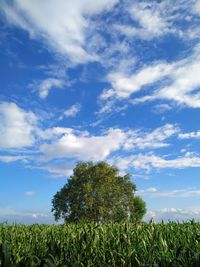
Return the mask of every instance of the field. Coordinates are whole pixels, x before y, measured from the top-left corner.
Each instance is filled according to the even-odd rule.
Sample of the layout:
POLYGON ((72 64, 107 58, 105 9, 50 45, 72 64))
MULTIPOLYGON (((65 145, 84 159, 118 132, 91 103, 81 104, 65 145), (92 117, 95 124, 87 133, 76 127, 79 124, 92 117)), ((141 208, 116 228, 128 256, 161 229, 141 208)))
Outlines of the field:
POLYGON ((5 224, 0 224, 0 244, 4 244, 0 247, 1 266, 21 266, 25 267, 40 266, 58 266, 77 267, 81 266, 92 267, 101 267, 114 266, 118 267, 125 266, 135 267, 140 266, 175 266, 173 267, 183 266, 187 267, 194 266, 200 266, 199 256, 200 250, 200 224, 193 221, 186 223, 180 223, 170 222, 166 224, 144 223, 137 224, 125 223, 120 224, 116 223, 112 224, 83 224, 55 225, 33 225, 29 226, 21 225, 14 225, 10 226, 5 224))

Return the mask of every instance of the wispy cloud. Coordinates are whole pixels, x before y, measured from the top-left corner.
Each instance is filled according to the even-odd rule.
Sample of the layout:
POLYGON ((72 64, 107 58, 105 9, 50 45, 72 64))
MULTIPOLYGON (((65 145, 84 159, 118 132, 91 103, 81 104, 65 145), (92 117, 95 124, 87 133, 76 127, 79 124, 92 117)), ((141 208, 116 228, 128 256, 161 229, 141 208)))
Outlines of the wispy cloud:
POLYGON ((31 38, 40 39, 50 48, 56 53, 59 53, 69 58, 72 63, 84 63, 92 60, 96 60, 96 55, 90 54, 90 51, 87 51, 87 36, 91 29, 90 17, 99 14, 103 11, 111 9, 117 2, 117 0, 100 0, 96 1, 88 0, 84 1, 78 0, 71 2, 63 0, 60 0, 56 2, 52 0, 36 1, 27 1, 15 0, 10 3, 3 2, 2 8, 9 22, 29 32, 31 38))
POLYGON ((163 147, 169 146, 169 144, 164 141, 176 134, 180 131, 178 127, 174 125, 167 124, 163 126, 152 131, 130 130, 125 130, 117 128, 111 128, 105 131, 99 135, 92 135, 88 132, 82 131, 76 131, 72 129, 68 128, 55 128, 49 129, 41 133, 44 138, 51 140, 51 142, 43 143, 40 147, 40 151, 43 155, 42 159, 43 158, 47 160, 57 158, 69 157, 76 158, 79 160, 86 160, 90 159, 97 160, 103 160, 107 158, 112 152, 121 150, 125 151, 129 151, 147 149, 157 149, 163 147))
POLYGON ((112 160, 113 164, 117 165, 120 169, 124 169, 133 168, 137 170, 142 170, 150 171, 153 169, 178 169, 191 168, 200 167, 200 157, 196 156, 192 154, 187 154, 187 152, 184 156, 180 156, 176 158, 171 159, 167 159, 163 156, 159 156, 152 153, 143 154, 139 153, 140 154, 132 154, 131 156, 123 157, 118 156, 113 158, 112 160))
POLYGON ((108 160, 113 164, 117 165, 122 170, 133 168, 136 170, 143 170, 150 171, 153 169, 164 169, 168 168, 175 169, 179 169, 193 167, 200 167, 200 159, 198 154, 184 151, 182 155, 175 158, 167 156, 156 155, 154 150, 167 147, 171 145, 171 138, 185 138, 191 136, 196 136, 196 132, 189 135, 181 135, 181 130, 177 125, 167 124, 154 129, 131 129, 109 128, 98 134, 93 134, 88 131, 80 130, 76 130, 72 128, 59 127, 45 128, 39 127, 37 116, 33 112, 28 112, 20 108, 15 103, 2 103, 0 106, 2 124, 2 128, 0 134, 2 142, 0 144, 2 149, 7 150, 6 154, 0 155, 0 161, 9 163, 17 160, 34 165, 35 163, 37 168, 44 169, 55 174, 62 175, 65 173, 70 174, 72 169, 72 164, 70 167, 60 162, 64 159, 73 160, 73 162, 80 160, 108 160), (29 154, 17 154, 9 153, 9 149, 20 149, 25 147, 29 154), (36 152, 37 156, 33 154, 33 145, 36 152), (57 160, 57 162, 50 162, 53 160, 57 160), (31 145, 31 150, 27 148, 31 145), (122 155, 118 156, 119 152, 122 155))
POLYGON ((199 34, 198 25, 198 21, 196 24, 194 20, 193 26, 192 28, 190 22, 194 15, 200 15, 199 8, 199 1, 192 0, 187 1, 183 0, 174 2, 173 0, 167 1, 139 1, 129 2, 126 6, 126 14, 131 19, 126 22, 113 24, 115 28, 120 33, 126 36, 130 39, 131 38, 142 39, 140 40, 151 41, 160 38, 160 39, 167 35, 173 35, 181 39, 187 39, 185 38, 193 39, 197 38, 197 31, 199 34))
POLYGON ((39 94, 40 98, 45 99, 48 95, 51 89, 55 87, 56 88, 63 88, 64 84, 65 84, 63 80, 55 78, 48 78, 44 80, 38 85, 39 90, 39 94))
POLYGON ((200 56, 200 47, 196 46, 191 55, 180 60, 170 63, 164 62, 155 63, 151 66, 145 66, 132 75, 124 73, 112 73, 107 76, 108 80, 111 84, 113 88, 104 90, 100 98, 103 101, 111 101, 111 99, 116 99, 120 100, 129 98, 133 104, 137 104, 160 99, 167 101, 173 101, 178 105, 186 106, 194 108, 200 108, 200 94, 199 90, 200 82, 200 78, 198 74, 200 70, 200 66, 199 62, 200 56), (146 96, 138 97, 134 97, 134 94, 140 91, 147 92, 146 96), (154 85, 154 90, 148 94, 149 90, 144 90, 147 86, 154 85))
POLYGON ((169 104, 165 103, 161 104, 156 104, 153 108, 153 112, 157 114, 159 114, 163 113, 168 112, 168 111, 173 109, 173 106, 169 104))
POLYGON ((51 212, 45 212, 29 210, 19 210, 11 208, 0 208, 0 222, 16 223, 23 223, 27 224, 40 223, 47 223, 45 224, 55 223, 55 221, 53 217, 50 213, 51 212))
POLYGON ((200 190, 192 189, 181 189, 167 190, 163 191, 156 189, 158 188, 152 187, 151 188, 147 188, 142 190, 139 190, 138 189, 137 194, 147 195, 153 197, 199 197, 200 195, 200 190))
POLYGON ((158 190, 154 187, 151 187, 146 189, 140 190, 138 190, 137 193, 140 194, 145 194, 148 193, 146 194, 151 193, 149 194, 153 193, 157 193, 158 190))
POLYGON ((193 219, 200 221, 200 207, 180 208, 172 207, 170 208, 163 208, 159 210, 149 210, 146 215, 145 214, 144 220, 148 221, 152 219, 156 222, 164 221, 166 222, 170 220, 177 220, 181 222, 183 221, 187 221, 193 219))
POLYGON ((62 113, 64 114, 60 116, 60 118, 61 120, 66 117, 66 118, 70 117, 74 117, 79 113, 81 109, 81 105, 78 103, 77 103, 73 105, 67 109, 62 113))
POLYGON ((40 165, 42 166, 36 167, 39 169, 44 170, 48 172, 54 176, 52 177, 68 177, 73 174, 73 169, 76 164, 76 162, 75 161, 67 162, 67 163, 60 161, 62 162, 57 162, 45 164, 40 165))
POLYGON ((193 131, 195 132, 181 133, 177 136, 181 139, 189 139, 193 138, 196 139, 200 139, 200 131, 195 131, 197 132, 193 131))
POLYGON ((132 75, 127 75, 129 74, 119 72, 115 73, 110 73, 107 78, 110 83, 111 83, 112 87, 111 89, 105 90, 104 91, 100 97, 100 99, 105 100, 114 97, 121 99, 130 97, 133 94, 141 90, 142 87, 153 83, 165 76, 171 73, 172 67, 170 64, 162 63, 157 63, 159 64, 154 64, 154 66, 148 66, 141 69, 136 73, 132 75))
POLYGON ((200 15, 200 1, 199 0, 195 0, 197 1, 194 1, 194 3, 192 7, 192 11, 198 15, 200 15))
POLYGON ((158 128, 157 128, 151 132, 145 131, 138 131, 140 130, 135 131, 131 131, 131 130, 127 132, 127 139, 124 145, 124 149, 126 150, 139 149, 146 149, 144 148, 154 149, 168 146, 170 145, 164 142, 164 141, 169 138, 178 133, 181 130, 175 125, 167 124, 163 126, 158 128))
POLYGON ((36 193, 33 191, 26 191, 25 194, 25 196, 30 197, 34 196, 36 193))
POLYGON ((17 155, 18 156, 11 155, 7 156, 5 155, 1 156, 0 157, 0 161, 6 163, 10 163, 16 161, 26 161, 27 157, 28 158, 27 156, 23 156, 17 155))
POLYGON ((129 24, 116 24, 115 27, 120 32, 130 37, 137 37, 141 39, 150 40, 164 35, 170 32, 173 32, 172 25, 172 18, 167 10, 166 4, 156 2, 156 1, 149 2, 143 1, 137 2, 137 1, 132 4, 128 5, 127 11, 133 21, 133 22, 137 22, 138 26, 134 26, 129 24))

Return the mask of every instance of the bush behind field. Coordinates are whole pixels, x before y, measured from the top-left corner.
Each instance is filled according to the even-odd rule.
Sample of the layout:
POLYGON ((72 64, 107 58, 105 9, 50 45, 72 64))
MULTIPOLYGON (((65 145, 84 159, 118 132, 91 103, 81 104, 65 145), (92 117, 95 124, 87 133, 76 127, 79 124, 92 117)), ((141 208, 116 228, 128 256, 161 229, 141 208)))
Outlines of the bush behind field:
POLYGON ((125 266, 135 267, 140 266, 175 266, 173 267, 183 266, 187 267, 194 266, 200 266, 199 258, 200 248, 200 224, 193 221, 185 223, 180 223, 170 222, 166 224, 144 223, 135 224, 131 223, 87 224, 47 225, 33 225, 29 226, 21 225, 14 225, 10 226, 5 224, 0 225, 0 244, 3 244, 4 250, 10 253, 10 262, 12 267, 17 266, 29 267, 36 266, 56 266, 79 267, 83 266, 90 267, 101 267, 114 266, 118 267, 125 266))

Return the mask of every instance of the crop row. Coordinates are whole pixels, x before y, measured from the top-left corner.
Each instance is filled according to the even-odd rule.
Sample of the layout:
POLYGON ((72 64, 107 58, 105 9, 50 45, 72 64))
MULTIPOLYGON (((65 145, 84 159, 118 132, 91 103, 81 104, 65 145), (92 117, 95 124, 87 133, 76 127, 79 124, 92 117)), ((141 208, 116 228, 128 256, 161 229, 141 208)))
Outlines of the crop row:
POLYGON ((57 225, 33 225, 29 226, 21 225, 14 225, 10 226, 5 224, 0 225, 0 244, 2 244, 0 251, 1 265, 7 267, 10 261, 10 266, 14 267, 25 266, 29 267, 44 266, 89 267, 102 267, 113 266, 117 267, 158 266, 172 266, 176 267, 181 266, 189 267, 196 266, 200 266, 199 256, 200 248, 200 224, 193 221, 185 223, 180 223, 170 222, 166 224, 145 223, 135 224, 130 223, 96 224, 79 224, 57 225))

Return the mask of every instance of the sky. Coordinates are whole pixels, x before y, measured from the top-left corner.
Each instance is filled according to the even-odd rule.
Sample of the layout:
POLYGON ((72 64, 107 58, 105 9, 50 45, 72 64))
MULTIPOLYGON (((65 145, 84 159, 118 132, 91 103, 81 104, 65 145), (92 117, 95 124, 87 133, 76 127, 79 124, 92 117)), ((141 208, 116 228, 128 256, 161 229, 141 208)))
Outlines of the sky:
POLYGON ((137 188, 136 194, 141 196, 146 202, 148 211, 144 219, 148 221, 151 217, 156 221, 200 219, 200 0, 131 1, 127 0, 42 0, 0 0, 0 221, 27 223, 55 223, 51 211, 51 201, 55 193, 60 190, 72 173, 77 161, 105 161, 118 167, 121 174, 130 173, 137 188))

